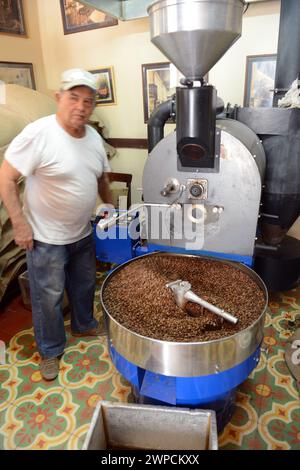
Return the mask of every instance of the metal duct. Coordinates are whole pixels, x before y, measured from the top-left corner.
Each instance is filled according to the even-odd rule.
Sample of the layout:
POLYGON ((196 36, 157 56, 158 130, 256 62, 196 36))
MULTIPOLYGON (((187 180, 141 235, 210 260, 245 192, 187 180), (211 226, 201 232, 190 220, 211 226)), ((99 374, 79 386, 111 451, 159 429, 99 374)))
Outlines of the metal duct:
POLYGON ((86 0, 80 0, 80 2, 119 19, 122 20, 128 20, 140 18, 147 17, 147 8, 155 0, 86 0))
MULTIPOLYGON (((84 4, 106 13, 117 18, 121 20, 128 20, 140 18, 148 16, 147 9, 150 5, 154 3, 154 0, 80 0, 80 2, 84 4)), ((245 3, 255 3, 268 2, 273 0, 246 0, 245 3)))

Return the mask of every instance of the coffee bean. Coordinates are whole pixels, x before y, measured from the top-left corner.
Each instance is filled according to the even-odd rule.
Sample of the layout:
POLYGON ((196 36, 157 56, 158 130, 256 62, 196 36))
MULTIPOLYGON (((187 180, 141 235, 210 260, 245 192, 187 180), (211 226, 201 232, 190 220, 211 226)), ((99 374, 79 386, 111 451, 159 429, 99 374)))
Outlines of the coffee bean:
POLYGON ((248 327, 261 315, 265 302, 264 293, 256 283, 245 273, 239 269, 215 260, 164 254, 155 254, 148 257, 138 258, 120 270, 111 278, 104 291, 104 305, 113 318, 130 330, 147 337, 168 341, 182 342, 207 341, 229 336, 248 327), (188 311, 180 309, 176 304, 172 291, 164 285, 168 282, 179 279, 190 282, 194 293, 211 303, 239 318, 238 324, 234 325, 205 309, 201 310, 201 306, 189 302, 188 311), (191 316, 191 311, 198 315, 191 316))

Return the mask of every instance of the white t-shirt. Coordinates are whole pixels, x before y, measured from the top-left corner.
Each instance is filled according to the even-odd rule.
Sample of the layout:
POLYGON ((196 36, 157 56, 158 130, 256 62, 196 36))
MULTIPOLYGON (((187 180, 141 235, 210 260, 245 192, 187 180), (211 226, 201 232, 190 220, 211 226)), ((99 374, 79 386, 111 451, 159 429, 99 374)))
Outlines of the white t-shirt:
POLYGON ((26 183, 24 197, 24 212, 33 230, 34 239, 46 243, 58 245, 73 243, 91 234, 90 218, 95 207, 98 190, 98 178, 105 172, 111 172, 101 137, 92 127, 86 125, 86 135, 81 138, 75 138, 68 134, 58 123, 55 114, 40 119, 26 126, 23 130, 11 143, 5 154, 6 160, 26 178, 26 183))

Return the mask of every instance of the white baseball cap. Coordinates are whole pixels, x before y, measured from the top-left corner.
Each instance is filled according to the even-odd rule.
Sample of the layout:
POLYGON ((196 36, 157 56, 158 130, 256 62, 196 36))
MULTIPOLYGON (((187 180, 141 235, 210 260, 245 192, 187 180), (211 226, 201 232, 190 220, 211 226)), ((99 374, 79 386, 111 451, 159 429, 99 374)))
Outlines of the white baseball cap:
POLYGON ((82 69, 74 68, 75 69, 70 69, 63 72, 61 78, 61 82, 60 89, 65 91, 77 86, 86 86, 95 91, 98 89, 96 81, 96 76, 91 73, 86 71, 82 69))

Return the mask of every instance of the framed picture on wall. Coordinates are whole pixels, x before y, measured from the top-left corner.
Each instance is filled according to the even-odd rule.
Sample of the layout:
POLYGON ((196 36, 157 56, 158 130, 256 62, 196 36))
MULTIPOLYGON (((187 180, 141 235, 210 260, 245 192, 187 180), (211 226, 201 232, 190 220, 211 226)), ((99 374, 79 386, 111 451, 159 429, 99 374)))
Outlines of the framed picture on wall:
POLYGON ((98 92, 96 96, 96 105, 111 105, 116 104, 116 99, 114 78, 113 67, 108 67, 95 70, 90 70, 90 72, 96 75, 98 86, 98 92))
POLYGON ((0 0, 0 33, 4 33, 17 35, 22 36, 26 36, 26 32, 25 27, 22 0, 0 0))
POLYGON ((64 32, 65 35, 84 31, 106 27, 113 26, 118 24, 118 20, 107 14, 96 9, 83 4, 78 1, 72 0, 60 0, 60 3, 62 16, 64 32))
POLYGON ((5 62, 0 62, 0 80, 7 84, 14 84, 23 86, 28 88, 35 89, 36 88, 32 63, 27 63, 5 62))
MULTIPOLYGON (((144 122, 147 123, 152 112, 158 105, 172 97, 176 91, 176 86, 179 86, 180 80, 183 76, 173 65, 168 62, 159 63, 142 64, 142 74, 143 96, 144 118, 144 122), (173 77, 170 76, 173 72, 173 77)), ((169 118, 166 123, 174 123, 173 119, 169 118)), ((205 82, 208 82, 208 74, 206 74, 204 78, 205 82)))
MULTIPOLYGON (((174 88, 170 88, 170 62, 159 63, 143 64, 142 67, 143 100, 144 112, 144 122, 147 123, 152 112, 159 104, 169 99, 174 92, 174 88)), ((166 122, 173 122, 171 118, 166 122)))
POLYGON ((273 95, 276 66, 276 54, 271 54, 269 55, 259 55, 247 56, 246 61, 246 75, 245 80, 244 103, 244 107, 272 107, 273 99, 273 95))

